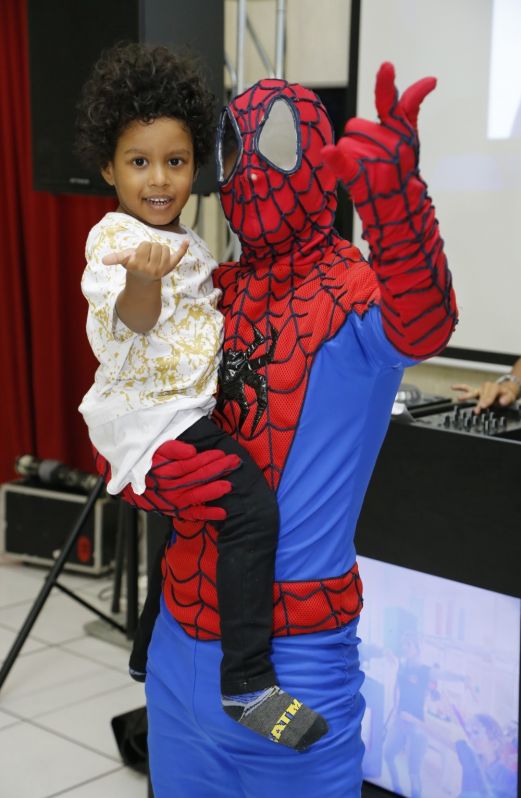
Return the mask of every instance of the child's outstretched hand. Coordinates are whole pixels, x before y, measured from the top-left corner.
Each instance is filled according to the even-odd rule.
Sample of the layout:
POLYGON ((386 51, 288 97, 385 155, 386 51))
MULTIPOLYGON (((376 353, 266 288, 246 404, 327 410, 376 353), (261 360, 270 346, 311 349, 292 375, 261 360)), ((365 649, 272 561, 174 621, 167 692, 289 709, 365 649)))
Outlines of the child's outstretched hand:
POLYGON ((121 265, 126 269, 126 283, 116 302, 116 309, 119 319, 131 330, 140 334, 146 333, 152 329, 160 316, 161 304, 162 278, 174 270, 185 254, 189 245, 189 240, 183 240, 176 252, 172 252, 170 246, 148 241, 140 243, 137 248, 109 253, 101 259, 106 266, 121 265))
POLYGON ((185 254, 190 242, 186 239, 181 242, 178 249, 174 252, 166 245, 148 241, 144 241, 135 249, 127 249, 122 251, 110 253, 103 257, 102 261, 106 266, 117 265, 122 265, 129 274, 146 283, 158 281, 174 270, 185 254))

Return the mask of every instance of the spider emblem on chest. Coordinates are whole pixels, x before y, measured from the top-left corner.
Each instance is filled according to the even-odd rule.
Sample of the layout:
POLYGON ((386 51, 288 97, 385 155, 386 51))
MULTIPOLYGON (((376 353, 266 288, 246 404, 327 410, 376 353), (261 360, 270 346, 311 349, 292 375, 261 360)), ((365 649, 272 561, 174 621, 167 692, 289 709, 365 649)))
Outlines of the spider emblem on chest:
POLYGON ((279 333, 270 322, 270 336, 264 336, 256 326, 252 324, 253 332, 253 342, 244 350, 227 349, 223 351, 223 357, 219 370, 220 391, 217 408, 221 412, 226 401, 235 401, 239 405, 240 411, 238 430, 242 428, 248 416, 250 408, 246 397, 245 390, 246 385, 253 389, 256 397, 257 407, 251 430, 253 434, 268 404, 267 381, 266 377, 257 371, 273 361, 279 333), (271 342, 265 354, 252 358, 255 351, 262 345, 267 343, 271 338, 271 342))

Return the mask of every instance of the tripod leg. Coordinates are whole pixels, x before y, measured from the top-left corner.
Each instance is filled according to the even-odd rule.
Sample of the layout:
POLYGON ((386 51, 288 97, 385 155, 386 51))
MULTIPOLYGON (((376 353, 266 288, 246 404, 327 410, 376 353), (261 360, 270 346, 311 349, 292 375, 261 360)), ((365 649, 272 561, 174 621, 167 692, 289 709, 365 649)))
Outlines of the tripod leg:
POLYGON ((81 605, 95 614, 107 623, 125 634, 126 634, 126 628, 112 619, 112 618, 101 611, 93 605, 80 597, 57 581, 55 581, 54 586, 62 592, 67 595, 81 605))
POLYGON ((118 500, 118 515, 115 560, 114 582, 113 597, 111 609, 112 613, 116 614, 120 612, 120 605, 122 576, 124 568, 125 554, 125 511, 122 500, 118 500))
POLYGON ((125 507, 127 557, 126 555, 127 578, 127 638, 132 641, 136 631, 138 620, 138 514, 136 510, 129 505, 125 507))
POLYGON ((69 555, 92 509, 104 486, 104 479, 100 475, 73 529, 65 542, 42 587, 3 664, 0 670, 0 689, 7 677, 37 618, 69 555))

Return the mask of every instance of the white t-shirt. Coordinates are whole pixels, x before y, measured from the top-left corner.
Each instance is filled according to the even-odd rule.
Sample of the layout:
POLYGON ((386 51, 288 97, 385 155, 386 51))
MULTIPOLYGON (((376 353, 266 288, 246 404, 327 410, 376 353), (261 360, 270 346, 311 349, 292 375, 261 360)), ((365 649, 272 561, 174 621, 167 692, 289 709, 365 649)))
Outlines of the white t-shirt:
POLYGON ((92 349, 100 364, 96 372, 94 383, 83 399, 79 408, 88 426, 92 443, 111 465, 112 477, 108 485, 109 492, 116 494, 129 482, 137 494, 145 490, 144 478, 150 467, 153 453, 164 441, 175 438, 201 417, 209 415, 213 410, 222 341, 223 317, 217 309, 221 291, 213 287, 211 273, 217 265, 205 243, 187 227, 182 235, 155 229, 124 213, 113 212, 107 214, 89 233, 86 248, 87 265, 82 278, 82 290, 89 303, 87 333, 92 349), (101 259, 110 252, 136 247, 144 240, 168 245, 175 251, 185 237, 190 241, 188 251, 176 268, 162 279, 162 310, 156 325, 145 334, 136 333, 125 326, 116 313, 115 302, 125 285, 126 271, 122 266, 105 266, 101 259))

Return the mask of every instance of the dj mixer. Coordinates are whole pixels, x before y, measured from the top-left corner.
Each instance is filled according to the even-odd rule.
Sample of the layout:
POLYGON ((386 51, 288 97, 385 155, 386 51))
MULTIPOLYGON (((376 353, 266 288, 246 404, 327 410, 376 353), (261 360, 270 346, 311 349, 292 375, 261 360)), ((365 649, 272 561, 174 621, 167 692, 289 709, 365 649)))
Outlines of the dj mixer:
POLYGON ((475 436, 484 436, 521 441, 521 406, 515 405, 505 408, 497 406, 475 413, 475 401, 454 402, 450 399, 421 393, 412 386, 401 386, 396 398, 393 414, 394 420, 453 432, 469 434, 475 436))
POLYGON ((450 402, 434 407, 424 408, 411 411, 414 420, 424 425, 452 431, 484 436, 493 436, 501 438, 521 440, 521 410, 518 406, 507 408, 491 408, 475 414, 475 402, 467 402, 457 403, 450 402))

